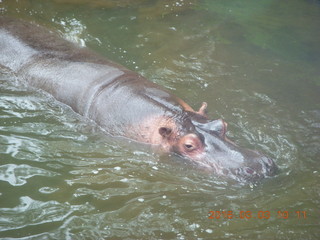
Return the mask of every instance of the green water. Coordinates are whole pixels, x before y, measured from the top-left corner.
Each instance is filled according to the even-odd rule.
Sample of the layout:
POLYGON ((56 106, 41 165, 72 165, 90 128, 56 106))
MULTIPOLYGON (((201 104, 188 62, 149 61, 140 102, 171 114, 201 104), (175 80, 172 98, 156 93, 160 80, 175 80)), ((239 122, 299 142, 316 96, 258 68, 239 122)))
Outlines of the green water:
POLYGON ((239 185, 200 171, 169 157, 160 156, 145 148, 108 137, 91 122, 82 118, 47 95, 29 88, 3 68, 0 73, 0 239, 17 239, 320 239, 320 233, 320 62, 320 0, 260 0, 161 1, 63 0, 46 1, 40 0, 1 0, 0 14, 32 21, 59 32, 67 39, 89 47, 139 73, 160 85, 164 86, 195 108, 199 107, 202 101, 208 102, 209 116, 214 119, 223 118, 228 122, 228 136, 242 146, 259 150, 272 157, 280 168, 280 174, 257 185, 239 185), (233 211, 233 218, 226 214, 214 219, 209 219, 209 211, 233 211))

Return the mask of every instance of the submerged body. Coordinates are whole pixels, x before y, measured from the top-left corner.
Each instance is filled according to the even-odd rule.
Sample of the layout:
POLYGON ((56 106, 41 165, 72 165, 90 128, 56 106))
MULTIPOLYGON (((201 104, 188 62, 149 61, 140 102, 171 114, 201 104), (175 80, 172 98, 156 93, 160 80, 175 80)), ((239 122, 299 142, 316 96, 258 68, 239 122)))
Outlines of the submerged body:
POLYGON ((195 111, 182 100, 172 95, 162 88, 139 75, 96 54, 85 48, 81 48, 59 37, 55 33, 47 31, 45 28, 17 20, 5 18, 0 18, 0 65, 9 69, 31 86, 41 89, 51 94, 59 101, 68 105, 76 112, 94 121, 110 135, 125 137, 140 142, 154 145, 166 152, 173 152, 197 165, 209 170, 216 174, 227 176, 240 181, 247 180, 257 180, 274 174, 276 167, 273 161, 267 157, 255 151, 240 148, 225 137, 226 123, 221 120, 209 121, 205 113, 206 104, 204 102, 199 111, 195 111))

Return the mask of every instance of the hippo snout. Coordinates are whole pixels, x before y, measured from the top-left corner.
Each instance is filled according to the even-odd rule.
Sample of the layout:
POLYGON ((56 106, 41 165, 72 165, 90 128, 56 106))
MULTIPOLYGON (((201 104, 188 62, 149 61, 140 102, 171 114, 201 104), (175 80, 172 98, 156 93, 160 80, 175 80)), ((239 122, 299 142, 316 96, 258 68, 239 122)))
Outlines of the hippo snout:
POLYGON ((255 182, 261 179, 270 177, 276 174, 278 168, 272 159, 265 155, 256 151, 240 147, 225 136, 226 128, 226 123, 221 120, 215 120, 211 122, 202 124, 198 123, 193 133, 189 133, 182 137, 174 149, 176 153, 190 160, 196 165, 211 172, 215 175, 218 175, 236 180, 240 182, 255 182))
POLYGON ((261 155, 261 156, 247 161, 249 161, 250 162, 245 165, 241 167, 233 169, 230 170, 232 176, 233 174, 233 178, 239 181, 247 181, 254 182, 259 180, 263 178, 271 177, 275 175, 278 169, 274 161, 270 158, 266 156, 261 155))

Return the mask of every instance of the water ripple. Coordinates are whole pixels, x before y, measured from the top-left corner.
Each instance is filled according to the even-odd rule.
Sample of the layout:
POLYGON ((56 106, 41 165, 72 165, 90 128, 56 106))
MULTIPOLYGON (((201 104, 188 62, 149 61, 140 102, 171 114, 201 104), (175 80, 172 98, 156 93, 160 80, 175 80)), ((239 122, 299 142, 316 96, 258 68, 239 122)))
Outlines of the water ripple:
POLYGON ((60 175, 60 174, 50 171, 38 168, 23 164, 21 165, 11 164, 8 164, 0 166, 0 179, 1 181, 5 181, 12 185, 13 186, 19 186, 23 185, 28 181, 26 180, 34 176, 42 176, 51 177, 55 176, 60 175))
POLYGON ((62 221, 72 214, 77 211, 90 211, 91 207, 84 205, 81 206, 71 205, 67 203, 61 203, 54 201, 48 201, 44 202, 35 200, 27 196, 25 196, 20 198, 20 205, 13 208, 0 208, 1 214, 0 218, 1 226, 0 226, 2 231, 6 230, 22 228, 32 225, 40 225, 45 223, 60 222, 62 221))

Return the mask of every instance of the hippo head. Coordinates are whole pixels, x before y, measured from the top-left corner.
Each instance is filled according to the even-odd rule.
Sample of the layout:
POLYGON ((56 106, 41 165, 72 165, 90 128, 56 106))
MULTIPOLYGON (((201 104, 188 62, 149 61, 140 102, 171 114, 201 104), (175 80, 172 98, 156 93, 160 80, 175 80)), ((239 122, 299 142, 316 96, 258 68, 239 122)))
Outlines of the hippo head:
POLYGON ((170 151, 174 152, 185 159, 187 159, 199 167, 212 171, 216 174, 228 177, 236 180, 240 182, 254 182, 258 180, 275 174, 277 168, 273 160, 266 156, 256 151, 241 148, 231 141, 225 136, 227 129, 227 125, 222 119, 210 121, 200 112, 187 112, 186 116, 180 119, 176 119, 176 127, 161 126, 158 131, 162 137, 170 146, 170 151))

